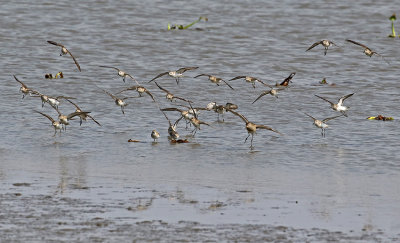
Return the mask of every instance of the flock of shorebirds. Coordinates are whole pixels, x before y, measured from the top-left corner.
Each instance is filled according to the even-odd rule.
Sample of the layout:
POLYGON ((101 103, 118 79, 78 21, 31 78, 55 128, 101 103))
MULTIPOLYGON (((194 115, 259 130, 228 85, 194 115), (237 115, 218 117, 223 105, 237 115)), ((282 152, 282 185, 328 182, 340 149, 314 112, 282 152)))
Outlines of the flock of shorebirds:
MULTIPOLYGON (((155 80, 167 75, 175 80, 177 85, 186 72, 198 69, 198 67, 184 67, 176 70, 168 71, 159 74, 149 81, 148 83, 154 82, 157 87, 166 94, 166 99, 170 102, 180 100, 179 107, 160 108, 159 103, 152 93, 142 85, 130 74, 116 67, 103 65, 99 67, 113 69, 117 71, 117 75, 121 77, 124 84, 127 78, 133 80, 136 84, 113 94, 106 90, 99 88, 106 94, 113 99, 116 105, 120 107, 122 114, 125 114, 124 107, 128 106, 126 99, 142 97, 145 92, 156 104, 158 108, 168 121, 169 125, 168 131, 170 142, 187 142, 187 139, 182 140, 177 130, 178 123, 183 119, 186 123, 186 129, 190 126, 194 127, 191 133, 193 137, 199 129, 200 131, 200 125, 211 125, 199 119, 198 115, 200 110, 213 111, 218 114, 218 121, 220 121, 220 115, 229 112, 240 118, 245 123, 245 127, 248 133, 245 142, 251 135, 251 141, 250 148, 253 149, 253 138, 257 130, 264 129, 282 135, 279 131, 268 126, 254 123, 250 121, 243 115, 237 111, 238 105, 229 102, 224 105, 219 105, 215 102, 211 102, 205 107, 194 107, 193 103, 190 99, 177 96, 161 86, 155 80), (166 113, 170 111, 180 112, 180 117, 175 122, 171 122, 166 113), (139 96, 129 97, 121 97, 120 94, 129 91, 136 91, 139 96)), ((40 111, 34 111, 50 120, 54 129, 54 136, 63 130, 66 131, 67 124, 76 117, 79 117, 80 125, 89 119, 101 127, 101 125, 95 118, 90 115, 91 112, 82 110, 76 103, 72 101, 73 97, 63 96, 49 96, 41 93, 37 90, 29 87, 14 75, 15 80, 21 84, 22 99, 27 96, 40 98, 42 103, 42 108, 47 102, 58 114, 58 118, 54 120, 51 116, 40 111), (75 107, 75 111, 68 114, 64 114, 60 111, 59 106, 62 99, 67 101, 75 107)), ((211 82, 219 86, 222 84, 234 89, 229 83, 229 81, 242 79, 249 83, 255 88, 257 83, 269 88, 260 94, 253 102, 254 103, 266 95, 270 95, 278 98, 278 92, 287 88, 290 84, 296 73, 292 72, 286 79, 273 85, 269 85, 258 78, 250 76, 237 76, 229 80, 225 80, 210 74, 202 73, 192 78, 199 78, 206 77, 211 82)), ((344 105, 344 101, 355 93, 351 93, 338 99, 338 102, 333 102, 324 97, 315 94, 315 96, 329 103, 332 109, 341 114, 320 120, 315 118, 307 113, 304 114, 311 118, 315 126, 321 129, 321 135, 325 138, 325 130, 328 126, 327 121, 343 116, 347 117, 346 111, 350 108, 344 105)), ((52 41, 46 41, 50 44, 61 48, 60 56, 67 55, 71 57, 79 71, 81 71, 81 67, 76 59, 68 49, 62 44, 52 41)), ((330 46, 338 46, 330 40, 321 40, 311 45, 306 51, 308 51, 319 45, 324 46, 324 55, 326 55, 330 46)), ((375 54, 388 63, 382 55, 369 48, 365 45, 352 40, 345 40, 363 48, 366 55, 370 57, 375 54)), ((151 133, 151 138, 156 142, 160 135, 155 129, 151 133)))

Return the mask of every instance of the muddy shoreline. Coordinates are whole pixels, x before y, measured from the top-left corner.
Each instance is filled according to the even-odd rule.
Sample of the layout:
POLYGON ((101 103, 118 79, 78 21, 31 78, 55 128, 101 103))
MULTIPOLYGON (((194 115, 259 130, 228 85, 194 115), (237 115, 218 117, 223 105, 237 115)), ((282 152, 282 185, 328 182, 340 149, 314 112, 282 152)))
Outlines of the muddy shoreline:
MULTIPOLYGON (((380 230, 373 230, 366 228, 359 232, 351 232, 332 231, 320 228, 312 228, 308 229, 289 227, 282 225, 225 223, 221 224, 205 223, 183 220, 173 222, 163 219, 144 219, 142 213, 147 210, 152 210, 153 204, 156 200, 162 200, 162 198, 132 198, 125 201, 117 199, 109 203, 95 203, 91 200, 71 198, 60 195, 25 195, 19 192, 0 194, 0 230, 2 242, 81 242, 85 241, 98 242, 132 241, 137 242, 193 242, 205 241, 216 242, 226 241, 247 242, 377 242, 400 241, 400 235, 394 236, 388 236, 380 230)), ((225 203, 213 203, 205 209, 215 214, 224 214, 225 203)), ((177 203, 184 205, 197 205, 198 201, 182 201, 177 203)), ((177 196, 172 194, 163 196, 173 198, 177 196)))

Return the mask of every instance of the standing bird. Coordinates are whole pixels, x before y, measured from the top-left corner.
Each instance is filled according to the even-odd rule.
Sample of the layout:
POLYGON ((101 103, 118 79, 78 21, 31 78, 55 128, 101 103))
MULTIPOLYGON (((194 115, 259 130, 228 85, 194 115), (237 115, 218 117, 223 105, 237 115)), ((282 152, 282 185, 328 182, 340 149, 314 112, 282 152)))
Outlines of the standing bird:
POLYGON ((250 135, 251 135, 251 144, 250 148, 253 148, 252 141, 253 143, 253 137, 256 132, 257 129, 264 129, 272 131, 281 135, 282 135, 281 133, 265 125, 258 125, 247 120, 248 119, 239 113, 232 110, 227 110, 233 113, 235 115, 240 117, 246 124, 246 130, 248 131, 248 135, 245 140, 245 143, 250 135))
POLYGON ((154 142, 157 142, 157 140, 160 136, 159 132, 155 130, 153 130, 151 134, 152 139, 153 137, 154 142))
POLYGON ((134 77, 132 76, 128 73, 127 73, 124 71, 118 68, 110 66, 100 66, 98 67, 110 68, 114 69, 118 71, 117 75, 118 73, 118 77, 119 76, 123 78, 123 82, 127 81, 126 80, 126 77, 130 77, 133 80, 139 85, 139 84, 136 79, 132 78, 134 77))
POLYGON ((306 113, 304 113, 308 116, 313 119, 314 122, 313 123, 316 127, 321 128, 321 133, 322 137, 325 137, 325 129, 329 127, 326 123, 327 121, 343 116, 341 115, 337 116, 323 119, 324 120, 319 120, 306 113))
POLYGON ((160 89, 166 93, 166 99, 167 99, 172 102, 174 98, 175 99, 179 99, 183 101, 190 102, 192 101, 190 101, 185 99, 174 95, 170 92, 167 90, 163 88, 156 82, 155 82, 159 89, 160 89))
POLYGON ((322 40, 318 42, 316 42, 312 45, 305 51, 307 51, 311 50, 311 49, 320 44, 324 46, 325 49, 324 54, 325 55, 326 55, 329 47, 333 45, 336 46, 338 46, 335 43, 329 40, 322 40))
POLYGON ((218 87, 220 85, 218 84, 222 81, 233 90, 235 89, 224 80, 223 79, 212 75, 206 74, 201 74, 194 77, 195 78, 202 76, 207 76, 209 80, 213 83, 217 84, 218 87))
POLYGON ((72 58, 79 71, 81 71, 81 70, 80 66, 75 58, 69 50, 63 45, 59 43, 52 41, 46 41, 50 44, 55 45, 61 47, 61 51, 60 56, 67 54, 69 54, 72 58))
POLYGON ((152 99, 155 103, 155 100, 153 96, 145 87, 139 85, 136 85, 129 87, 115 94, 119 94, 126 91, 132 90, 136 90, 138 92, 139 96, 139 97, 143 97, 142 96, 143 93, 147 93, 152 99))
POLYGON ((355 93, 350 93, 352 94, 349 94, 340 98, 338 101, 338 103, 336 104, 323 97, 316 95, 315 96, 326 101, 326 102, 330 103, 332 109, 336 111, 340 112, 345 116, 347 117, 346 111, 350 108, 343 105, 344 100, 352 96, 355 93))
POLYGON ((100 126, 101 126, 101 124, 95 120, 92 116, 88 114, 90 112, 85 112, 82 110, 81 110, 79 106, 70 100, 69 99, 65 99, 68 101, 73 105, 74 105, 76 109, 75 112, 80 112, 79 116, 80 118, 80 127, 82 124, 83 119, 85 122, 87 118, 87 117, 91 118, 94 122, 100 126))
POLYGON ((53 118, 46 114, 35 110, 34 111, 46 117, 52 122, 52 126, 54 127, 55 131, 54 135, 52 136, 55 136, 57 132, 57 130, 60 130, 60 135, 61 137, 61 132, 62 126, 60 122, 59 121, 55 121, 53 118))
POLYGON ((249 76, 238 76, 236 77, 235 77, 229 80, 230 81, 239 79, 243 79, 244 78, 246 82, 248 82, 252 84, 253 88, 255 88, 255 82, 259 82, 265 85, 265 83, 259 79, 255 77, 249 76))
POLYGON ((124 107, 128 105, 129 104, 125 102, 126 99, 131 98, 137 98, 135 97, 128 97, 122 98, 122 99, 117 97, 105 90, 102 91, 104 92, 110 96, 110 97, 114 99, 116 105, 120 106, 121 108, 122 113, 125 114, 124 111, 124 107))
POLYGON ((390 63, 380 54, 376 52, 371 50, 371 49, 364 45, 355 41, 349 39, 345 40, 347 41, 362 47, 364 48, 364 52, 367 56, 371 57, 375 54, 379 56, 388 64, 390 63))
POLYGON ((178 121, 177 120, 173 126, 171 122, 163 110, 160 109, 160 110, 163 114, 167 120, 169 124, 168 132, 169 136, 169 139, 177 141, 176 140, 180 137, 179 135, 177 131, 176 132, 177 122, 179 122, 179 118, 178 121))
POLYGON ((23 94, 22 99, 27 95, 29 94, 30 96, 32 92, 36 92, 35 91, 27 87, 22 81, 18 80, 16 76, 14 75, 13 75, 16 81, 20 83, 21 85, 20 90, 23 94))
POLYGON ((156 76, 156 77, 149 81, 149 83, 160 77, 165 75, 169 75, 171 77, 175 78, 177 84, 179 84, 179 80, 182 76, 183 78, 183 73, 189 70, 193 70, 199 68, 197 67, 184 67, 174 71, 168 71, 160 74, 156 76))

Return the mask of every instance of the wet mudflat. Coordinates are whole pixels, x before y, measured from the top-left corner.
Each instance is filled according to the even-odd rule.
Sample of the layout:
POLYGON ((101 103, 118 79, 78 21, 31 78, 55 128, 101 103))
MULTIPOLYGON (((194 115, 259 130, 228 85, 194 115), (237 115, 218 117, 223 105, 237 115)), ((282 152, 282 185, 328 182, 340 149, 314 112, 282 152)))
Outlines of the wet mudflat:
MULTIPOLYGON (((190 4, 179 0, 167 5, 161 1, 134 3, 128 1, 108 2, 92 0, 81 2, 6 2, 0 9, 0 80, 0 217, 0 240, 5 241, 195 241, 370 242, 397 242, 400 237, 400 191, 398 91, 400 40, 386 37, 391 32, 389 19, 396 1, 367 1, 309 3, 286 1, 267 3, 263 1, 197 1, 190 4), (173 78, 164 76, 157 79, 158 84, 179 96, 192 100, 195 106, 205 107, 209 102, 237 104, 239 112, 255 123, 268 125, 284 135, 260 129, 254 137, 254 149, 250 149, 244 122, 232 113, 225 113, 218 123, 216 112, 200 111, 199 118, 211 126, 201 126, 195 137, 190 135, 193 127, 186 129, 183 121, 178 126, 178 131, 188 143, 170 143, 167 138, 168 122, 148 95, 126 101, 125 114, 102 89, 115 93, 136 83, 128 78, 124 83, 114 70, 98 67, 102 65, 117 66, 130 73, 153 94, 161 108, 180 107, 188 103, 166 101, 164 92, 148 81, 160 73, 182 67, 200 67, 185 73, 178 86, 173 78), (54 130, 49 121, 34 110, 56 117, 57 113, 46 103, 43 108, 39 97, 23 97, 12 75, 45 94, 70 96, 103 126, 88 121, 79 126, 79 119, 71 120, 66 132, 53 137, 54 130), (228 81, 234 90, 223 84, 218 86, 204 78, 192 78, 202 73, 215 75, 228 80, 239 75, 255 76, 272 85, 283 80, 292 72, 297 72, 289 88, 279 92, 279 98, 268 95, 251 104, 267 88, 256 82, 256 88, 242 80, 228 81), (350 107, 347 115, 330 121, 324 138, 305 112, 319 119, 339 115, 314 94, 334 100, 351 93, 356 93, 344 102, 350 107), (48 44, 48 39, 62 43, 72 52, 82 68, 80 73, 69 56, 60 57, 58 48, 48 44), (187 24, 204 15, 208 16, 209 22, 202 21, 187 30, 167 31, 167 23, 187 24), (388 63, 378 56, 367 57, 359 46, 346 42, 346 38, 364 43, 384 56, 388 63), (306 53, 308 46, 322 39, 332 39, 339 47, 330 47, 325 57, 321 44, 306 53), (379 114, 394 117, 393 121, 378 121, 365 119, 379 114), (45 73, 64 72, 64 79, 44 79, 45 73), (155 128, 162 134, 156 144, 149 135, 155 128), (329 85, 319 84, 324 77, 329 85)), ((73 112, 75 108, 63 99, 59 108, 65 113, 73 112)), ((179 118, 179 113, 173 112, 167 115, 174 121, 179 118)), ((126 96, 137 95, 136 90, 126 96)))

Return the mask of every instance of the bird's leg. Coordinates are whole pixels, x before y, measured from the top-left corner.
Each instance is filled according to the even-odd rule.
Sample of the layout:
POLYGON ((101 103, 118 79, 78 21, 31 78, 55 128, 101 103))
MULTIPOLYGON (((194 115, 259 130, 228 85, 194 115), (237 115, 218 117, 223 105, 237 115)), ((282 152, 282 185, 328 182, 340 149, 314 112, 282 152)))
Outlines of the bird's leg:
POLYGON ((250 135, 250 133, 249 133, 244 142, 245 144, 250 135))
POLYGON ((80 116, 80 127, 82 124, 82 118, 80 116))
POLYGON ((179 78, 180 77, 176 78, 176 83, 179 84, 179 78))
POLYGON ((125 84, 126 80, 126 76, 123 77, 123 81, 125 84))
POLYGON ((121 110, 124 115, 124 110, 123 106, 121 106, 121 110))
POLYGON ((53 137, 56 136, 57 130, 58 129, 54 128, 55 129, 55 133, 54 133, 53 137))
POLYGON ((327 53, 328 48, 326 46, 325 48, 324 55, 328 54, 327 53))
POLYGON ((250 148, 253 149, 253 144, 252 146, 254 136, 255 135, 251 134, 252 135, 251 140, 251 144, 250 148))
POLYGON ((255 90, 255 82, 253 82, 252 85, 255 90))
POLYGON ((191 132, 193 137, 194 137, 197 131, 197 130, 196 126, 195 129, 191 132))

